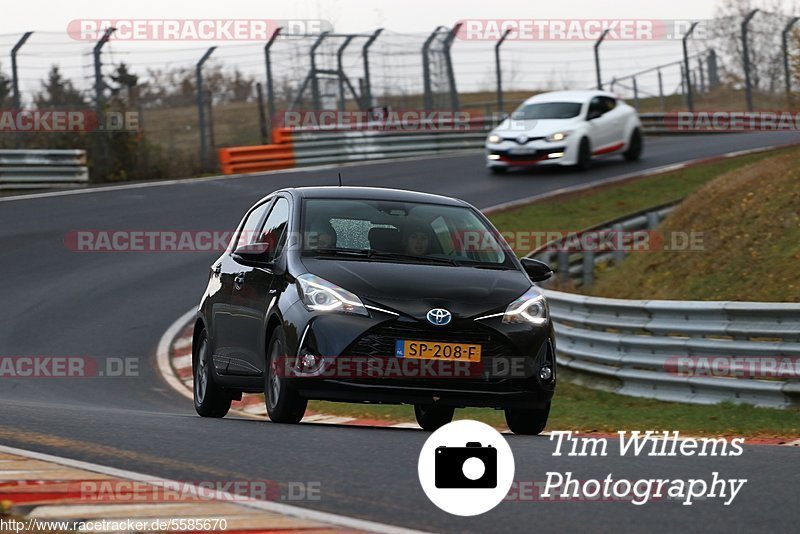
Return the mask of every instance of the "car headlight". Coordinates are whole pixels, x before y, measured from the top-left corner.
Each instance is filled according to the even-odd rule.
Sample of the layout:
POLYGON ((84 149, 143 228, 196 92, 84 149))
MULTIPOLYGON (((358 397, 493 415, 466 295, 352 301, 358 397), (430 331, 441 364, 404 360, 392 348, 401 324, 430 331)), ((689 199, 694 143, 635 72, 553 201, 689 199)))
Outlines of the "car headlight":
POLYGON ((557 132, 545 137, 546 142, 556 142, 561 141, 565 139, 569 136, 571 132, 567 131, 560 131, 562 132, 557 132))
POLYGON ((495 144, 499 143, 503 140, 502 139, 499 135, 495 134, 490 134, 487 138, 487 142, 490 143, 495 144))
POLYGON ((317 276, 306 273, 297 278, 298 289, 302 300, 307 309, 311 311, 336 312, 351 313, 369 316, 368 312, 361 301, 356 295, 317 276))
POLYGON ((509 305, 503 316, 502 323, 507 324, 516 324, 525 323, 538 325, 542 325, 548 321, 548 311, 546 302, 544 296, 538 288, 532 286, 528 291, 509 305))

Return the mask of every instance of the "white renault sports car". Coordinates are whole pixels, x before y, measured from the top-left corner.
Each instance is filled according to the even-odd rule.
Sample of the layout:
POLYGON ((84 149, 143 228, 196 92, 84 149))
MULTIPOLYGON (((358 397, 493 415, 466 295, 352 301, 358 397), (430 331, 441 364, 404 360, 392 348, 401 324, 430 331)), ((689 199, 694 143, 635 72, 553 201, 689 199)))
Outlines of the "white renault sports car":
POLYGON ((628 160, 637 160, 641 155, 643 146, 642 127, 636 110, 610 93, 596 90, 562 91, 539 94, 528 99, 488 135, 485 146, 487 167, 494 173, 504 172, 511 167, 526 167, 536 165, 572 165, 582 169, 589 168, 592 158, 603 155, 621 154, 628 160))

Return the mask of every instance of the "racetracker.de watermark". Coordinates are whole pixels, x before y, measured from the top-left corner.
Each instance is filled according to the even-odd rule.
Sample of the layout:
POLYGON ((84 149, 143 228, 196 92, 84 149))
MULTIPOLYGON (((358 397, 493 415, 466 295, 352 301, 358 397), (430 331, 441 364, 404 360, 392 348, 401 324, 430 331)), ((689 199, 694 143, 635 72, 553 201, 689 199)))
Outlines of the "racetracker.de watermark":
POLYGON ((465 111, 437 110, 393 110, 387 107, 383 107, 362 111, 337 111, 333 110, 319 111, 285 111, 276 114, 274 126, 295 129, 317 129, 343 131, 361 131, 365 130, 390 131, 467 131, 472 129, 481 130, 485 122, 482 116, 477 116, 465 111))
POLYGON ((100 118, 94 110, 0 110, 0 132, 32 133, 91 132, 101 131, 112 132, 139 131, 141 122, 139 113, 134 111, 121 112, 113 111, 107 111, 100 118))
POLYGON ((606 31, 604 40, 621 41, 650 41, 681 40, 694 22, 699 22, 692 34, 693 39, 709 39, 711 34, 709 21, 699 21, 672 19, 465 19, 460 21, 460 25, 456 38, 471 41, 497 41, 505 35, 508 40, 529 41, 597 41, 606 31))
POLYGON ((664 365, 665 371, 683 377, 713 377, 753 379, 772 379, 797 380, 800 376, 800 358, 777 355, 773 356, 675 356, 668 358, 664 365))
POLYGON ((109 28, 115 29, 109 39, 119 41, 254 41, 265 42, 279 29, 282 36, 298 36, 317 35, 334 30, 330 21, 318 19, 133 19, 118 18, 114 19, 74 19, 67 24, 67 33, 73 40, 97 42, 109 28))
POLYGON ((80 378, 99 377, 114 378, 139 377, 139 359, 134 357, 110 357, 100 358, 85 356, 22 355, 12 355, 10 356, 0 356, 0 379, 19 378, 80 378))
POLYGON ((800 111, 777 110, 767 111, 719 111, 702 111, 690 112, 686 111, 667 113, 664 117, 664 126, 675 131, 710 132, 771 131, 800 131, 800 111))

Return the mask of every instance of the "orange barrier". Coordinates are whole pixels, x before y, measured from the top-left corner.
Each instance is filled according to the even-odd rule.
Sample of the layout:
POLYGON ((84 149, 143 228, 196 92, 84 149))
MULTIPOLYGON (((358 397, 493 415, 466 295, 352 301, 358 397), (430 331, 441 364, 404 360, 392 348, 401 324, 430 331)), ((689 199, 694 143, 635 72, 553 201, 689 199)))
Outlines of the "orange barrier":
POLYGON ((291 168, 295 167, 296 161, 291 137, 290 128, 278 128, 273 133, 274 144, 255 146, 222 148, 218 150, 218 160, 223 174, 234 174, 291 168))

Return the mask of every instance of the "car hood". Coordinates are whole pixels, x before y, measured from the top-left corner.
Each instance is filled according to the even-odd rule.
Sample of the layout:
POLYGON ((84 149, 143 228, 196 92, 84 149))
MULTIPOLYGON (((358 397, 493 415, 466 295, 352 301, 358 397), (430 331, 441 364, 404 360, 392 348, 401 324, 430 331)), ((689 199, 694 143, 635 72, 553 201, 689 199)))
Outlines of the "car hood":
POLYGON ((419 264, 303 258, 303 262, 308 271, 356 294, 364 303, 380 307, 421 320, 425 319, 428 311, 433 308, 445 308, 453 314, 454 319, 475 317, 484 314, 503 310, 531 286, 530 280, 521 271, 419 264))
POLYGON ((574 128, 582 121, 580 117, 576 117, 568 119, 548 119, 526 120, 516 120, 506 119, 497 127, 491 132, 503 137, 514 138, 523 134, 529 137, 543 137, 557 132, 574 128))

